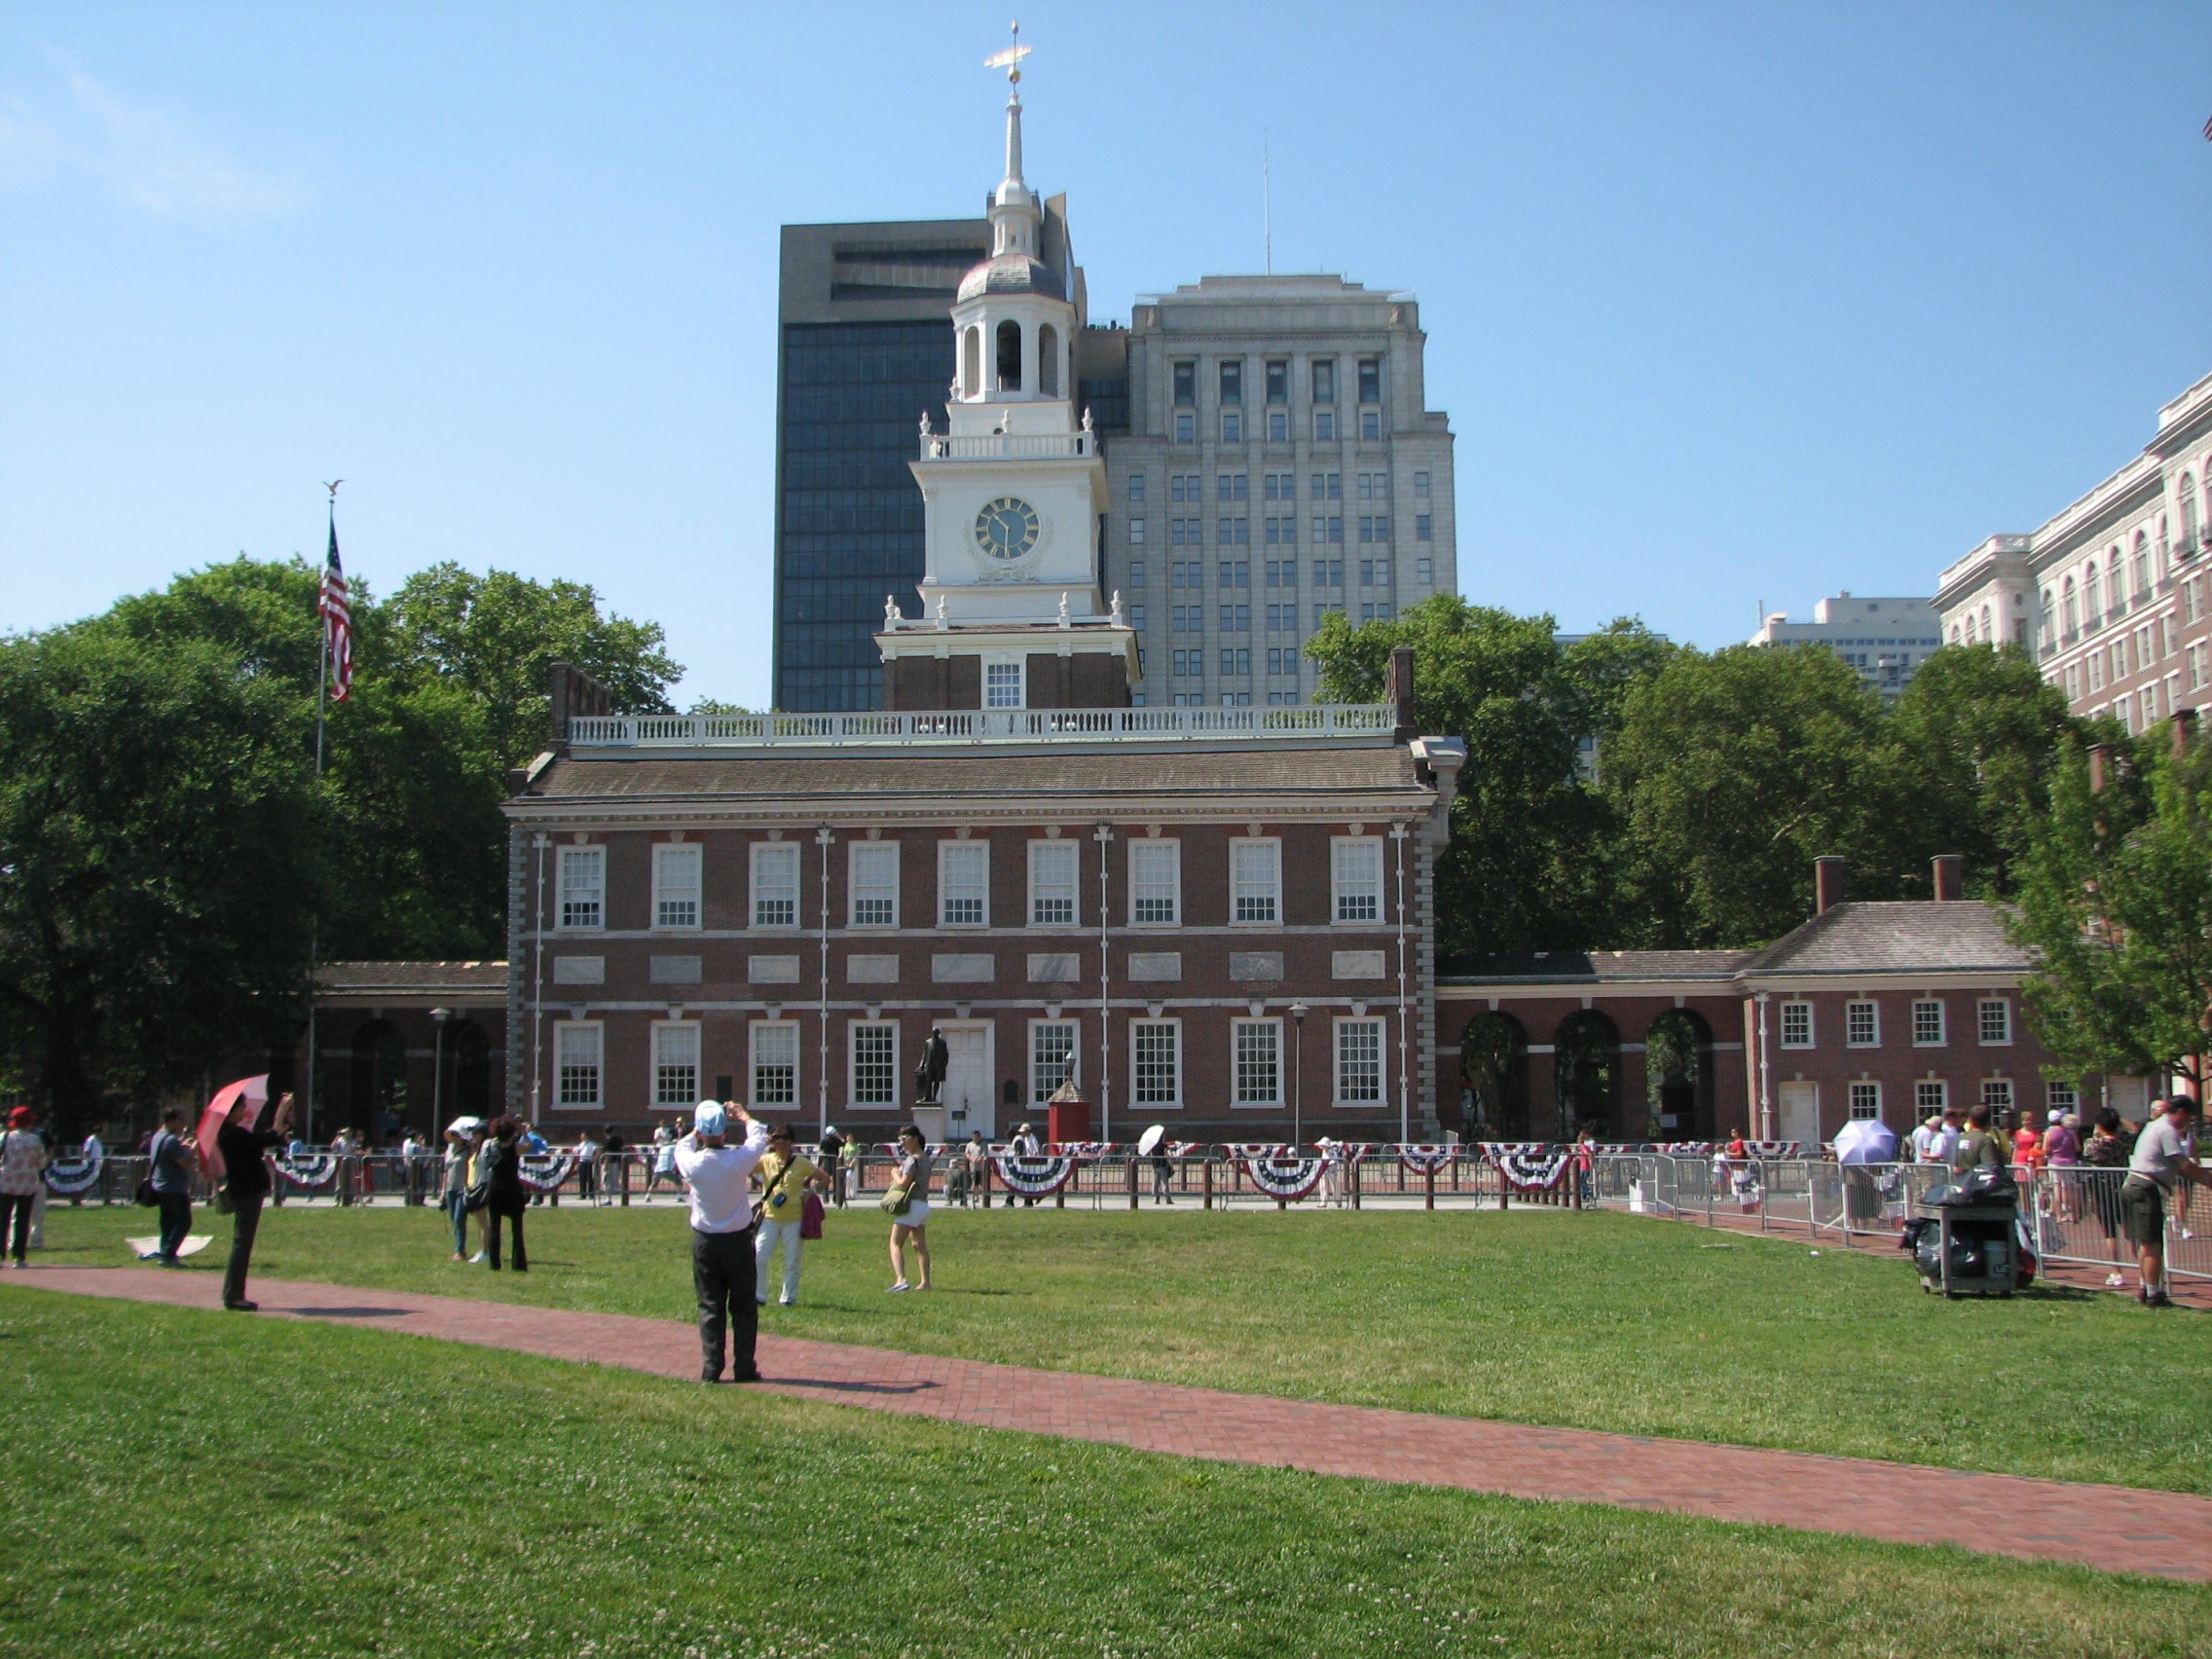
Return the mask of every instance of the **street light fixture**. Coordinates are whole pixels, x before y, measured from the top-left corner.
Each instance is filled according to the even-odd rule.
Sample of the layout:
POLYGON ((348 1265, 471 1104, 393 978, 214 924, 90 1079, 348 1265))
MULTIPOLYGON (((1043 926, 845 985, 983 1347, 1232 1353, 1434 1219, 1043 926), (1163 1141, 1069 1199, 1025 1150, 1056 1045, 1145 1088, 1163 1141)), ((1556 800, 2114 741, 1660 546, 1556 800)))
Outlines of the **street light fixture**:
POLYGON ((1303 1100, 1303 1027, 1310 1009, 1301 1001, 1293 1004, 1289 1011, 1294 1023, 1294 1147, 1303 1144, 1302 1114, 1303 1100))
POLYGON ((453 1018, 453 1011, 445 1008, 433 1008, 430 1013, 434 1027, 433 1108, 430 1134, 433 1139, 438 1135, 442 1120, 442 1050, 443 1034, 447 1024, 453 1018))

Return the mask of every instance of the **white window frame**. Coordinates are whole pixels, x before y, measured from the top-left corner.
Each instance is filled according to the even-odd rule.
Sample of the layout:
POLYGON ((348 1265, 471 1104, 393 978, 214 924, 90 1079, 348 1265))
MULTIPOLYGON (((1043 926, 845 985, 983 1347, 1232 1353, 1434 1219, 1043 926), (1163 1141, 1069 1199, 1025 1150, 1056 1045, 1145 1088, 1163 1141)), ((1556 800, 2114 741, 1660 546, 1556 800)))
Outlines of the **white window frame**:
POLYGON ((1947 1081, 1938 1079, 1921 1079, 1914 1082, 1915 1123, 1924 1123, 1928 1116, 1940 1114, 1949 1108, 1949 1094, 1947 1081))
POLYGON ((1285 1058, 1281 1018, 1269 1017, 1253 1018, 1233 1018, 1230 1029, 1230 1056, 1231 1105, 1233 1109, 1280 1109, 1285 1103, 1284 1090, 1285 1058), (1262 1040, 1269 1051, 1264 1061, 1256 1058, 1255 1065, 1264 1063, 1272 1074, 1272 1089, 1264 1095, 1248 1092, 1245 1049, 1247 1038, 1262 1040))
POLYGON ((1879 1120, 1883 1117, 1882 1087, 1880 1081, 1864 1080, 1854 1080, 1847 1085, 1847 1121, 1879 1120))
POLYGON ((938 842, 938 922, 939 928, 972 930, 990 927, 990 848, 989 841, 949 839, 938 842), (954 867, 971 863, 980 866, 979 883, 972 878, 961 880, 959 892, 955 892, 954 867), (955 919, 953 908, 955 904, 974 906, 974 912, 955 919))
POLYGON ((750 915, 752 928, 762 931, 795 931, 798 927, 803 856, 798 842, 754 842, 750 850, 750 915), (782 881, 763 874, 763 866, 787 863, 790 867, 788 890, 782 881), (763 919, 764 907, 771 905, 788 905, 790 914, 782 919, 763 919))
POLYGON ((900 890, 902 874, 901 845, 900 841, 856 839, 848 843, 848 888, 847 924, 850 929, 873 931, 895 930, 900 924, 900 890), (861 866, 880 861, 888 863, 889 916, 861 920, 862 903, 880 903, 886 890, 879 880, 871 879, 865 900, 861 866))
POLYGON ((1128 854, 1128 925, 1133 928, 1164 928, 1181 926, 1183 913, 1180 875, 1180 839, 1175 837, 1133 837, 1127 840, 1128 854), (1157 865, 1162 866, 1140 875, 1139 865, 1157 865), (1161 888, 1165 887, 1165 914, 1160 913, 1161 888))
POLYGON ((1388 1048, 1386 1019, 1379 1014, 1339 1016, 1332 1021, 1332 1100, 1337 1107, 1358 1109, 1379 1107, 1386 1104, 1388 1096, 1388 1048), (1346 1035, 1356 1028, 1372 1032, 1374 1044, 1374 1082, 1372 1094, 1362 1093, 1355 1096, 1346 1091, 1346 1035))
POLYGON ((1813 1003, 1806 999, 1794 999, 1781 1004, 1778 1015, 1779 1045, 1783 1050, 1803 1051, 1817 1048, 1817 1030, 1813 1003), (1802 1013, 1803 1032, 1801 1037, 1793 1040, 1790 1031, 1791 1017, 1794 1013, 1802 1013))
POLYGON ((605 1021, 596 1019, 555 1021, 553 1027, 553 1105, 556 1110, 604 1111, 606 1100, 605 1021), (569 1072, 571 1066, 591 1068, 590 1097, 571 1096, 569 1072), (589 1058, 571 1057, 571 1040, 588 1043, 589 1058))
POLYGON ((1991 1107, 1993 1124, 2001 1122, 1997 1114, 2013 1112, 2018 1104, 2018 1093, 2013 1080, 2007 1078, 1983 1079, 1980 1086, 1980 1103, 1991 1107))
POLYGON ((1060 928, 1081 926, 1081 850, 1078 841, 1034 837, 1028 841, 1028 878, 1027 904, 1028 926, 1035 928, 1060 928), (1064 862, 1068 869, 1064 884, 1043 870, 1043 866, 1064 862), (1065 918, 1040 916, 1040 907, 1049 903, 1057 906, 1064 903, 1067 911, 1065 918))
POLYGON ((1936 998, 1914 999, 1912 1006, 1912 1043, 1915 1048, 1939 1048, 1947 1046, 1947 1005, 1944 1000, 1936 998), (1931 1038, 1923 1036, 1924 1021, 1932 1015, 1934 1034, 1931 1038))
POLYGON ((563 932, 596 932, 605 930, 607 905, 607 847, 600 845, 563 847, 559 850, 556 902, 556 929, 563 932), (580 879, 580 872, 590 871, 589 880, 580 879), (580 896, 571 901, 571 893, 580 896))
POLYGON ((2047 1082, 2046 1087, 2046 1108, 2060 1111, 2062 1115, 2080 1111, 2079 1090, 2077 1085, 2060 1082, 2047 1082))
POLYGON ((1026 707, 1026 662, 1023 657, 985 657, 982 668, 981 699, 984 710, 1005 709, 1018 710, 1026 707), (999 694, 1010 684, 1012 692, 1011 701, 999 694))
POLYGON ((1336 926, 1377 928, 1385 925, 1383 901, 1386 869, 1382 836, 1331 836, 1331 923, 1336 926), (1348 855, 1372 852, 1374 876, 1371 896, 1360 891, 1364 880, 1356 887, 1347 884, 1346 864, 1348 855), (1347 902, 1357 910, 1357 900, 1371 897, 1373 914, 1347 914, 1347 902))
POLYGON ((703 847, 697 842, 666 842, 653 844, 652 884, 652 928, 659 932, 698 932, 703 925, 703 847), (670 881, 668 872, 670 865, 689 865, 688 884, 670 881), (669 920, 666 911, 670 904, 689 904, 689 919, 669 920))
POLYGON ((749 1022, 748 1043, 748 1108, 796 1108, 800 1084, 799 1063, 799 1025, 793 1020, 756 1020, 749 1022), (780 1100, 769 1100, 762 1089, 763 1071, 770 1068, 788 1068, 790 1074, 788 1097, 780 1100), (788 1045, 789 1059, 770 1051, 788 1045))
POLYGON ((1047 1033, 1053 1033, 1053 1053, 1058 1053, 1058 1035, 1064 1033, 1067 1040, 1065 1057, 1076 1061, 1076 1075, 1080 1076, 1081 1031, 1079 1022, 1069 1019, 1033 1019, 1028 1022, 1028 1047, 1029 1095, 1032 1108, 1041 1108, 1060 1086, 1068 1071, 1064 1063, 1047 1067, 1048 1051, 1043 1044, 1047 1033))
POLYGON ((896 1019, 852 1018, 847 1021, 846 1058, 848 1105, 853 1110, 897 1110, 900 1104, 900 1022, 896 1019), (864 1032, 889 1032, 888 1077, 890 1093, 888 1100, 860 1099, 859 1082, 861 1038, 864 1032))
POLYGON ((1176 1017, 1131 1019, 1129 1027, 1130 1098, 1133 1110, 1180 1110, 1184 1104, 1185 1051, 1182 1020, 1176 1017), (1159 1098, 1157 1088, 1148 1095, 1143 1078, 1146 1039, 1162 1030, 1167 1033, 1173 1049, 1172 1061, 1171 1099, 1159 1098))
POLYGON ((1976 1031, 1979 1047, 2010 1047, 2013 1041, 2013 1027, 2011 1004, 2008 998, 1981 998, 1976 1003, 1976 1031), (1993 1022, 2000 1028, 1998 1035, 1990 1035, 1993 1022))
POLYGON ((647 1057, 646 1091, 656 1110, 692 1106, 703 1097, 701 1093, 703 1055, 703 1032, 700 1020, 653 1020, 650 1024, 647 1057), (689 1087, 671 1089, 669 1073, 689 1073, 689 1087))
POLYGON ((1230 921, 1232 925, 1280 927, 1283 914, 1280 837, 1240 836, 1230 838, 1230 921))
POLYGON ((1879 1049, 1881 1042, 1879 1003, 1871 999, 1853 999, 1846 1002, 1845 1016, 1846 1047, 1853 1049, 1879 1049), (1866 1035, 1860 1035, 1862 1015, 1866 1035))

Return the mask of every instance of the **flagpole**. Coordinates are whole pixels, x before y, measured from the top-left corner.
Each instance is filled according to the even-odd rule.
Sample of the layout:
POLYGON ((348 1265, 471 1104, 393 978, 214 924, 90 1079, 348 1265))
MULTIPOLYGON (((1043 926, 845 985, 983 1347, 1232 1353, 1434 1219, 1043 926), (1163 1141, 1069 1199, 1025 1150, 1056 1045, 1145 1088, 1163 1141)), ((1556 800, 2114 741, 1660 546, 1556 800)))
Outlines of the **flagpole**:
MULTIPOLYGON (((318 1063, 314 977, 317 965, 319 915, 311 919, 310 1003, 307 1030, 307 1058, 305 1124, 304 1139, 313 1145, 318 1063)), ((323 587, 328 581, 327 565, 318 582, 317 625, 318 629, 318 676, 314 760, 314 777, 318 784, 323 772, 330 634, 328 619, 323 613, 320 600, 323 587)), ((334 521, 336 482, 329 485, 328 529, 332 542, 335 536, 334 521)))

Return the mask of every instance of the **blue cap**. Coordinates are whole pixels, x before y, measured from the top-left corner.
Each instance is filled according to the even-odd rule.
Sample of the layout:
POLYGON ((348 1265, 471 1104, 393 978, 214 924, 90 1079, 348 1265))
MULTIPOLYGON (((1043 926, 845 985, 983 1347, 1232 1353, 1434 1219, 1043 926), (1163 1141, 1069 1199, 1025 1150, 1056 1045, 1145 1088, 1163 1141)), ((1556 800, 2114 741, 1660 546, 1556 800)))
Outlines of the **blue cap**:
POLYGON ((699 1103, 694 1112, 694 1127, 699 1134, 712 1136, 723 1134, 726 1129, 727 1118, 724 1108, 718 1102, 707 1100, 699 1103))

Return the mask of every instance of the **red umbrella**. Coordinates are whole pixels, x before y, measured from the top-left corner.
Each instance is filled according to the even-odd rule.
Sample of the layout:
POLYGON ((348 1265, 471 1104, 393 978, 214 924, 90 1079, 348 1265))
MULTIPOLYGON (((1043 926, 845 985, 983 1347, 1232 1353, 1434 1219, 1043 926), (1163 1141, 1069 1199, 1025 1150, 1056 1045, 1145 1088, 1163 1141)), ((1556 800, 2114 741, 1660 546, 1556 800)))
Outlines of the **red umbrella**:
POLYGON ((234 1114, 244 1111, 249 1124, 257 1119, 268 1098, 268 1076, 264 1074, 228 1084, 214 1095, 201 1115, 196 1135, 202 1167, 211 1180, 222 1180, 226 1173, 218 1146, 218 1131, 234 1114))

